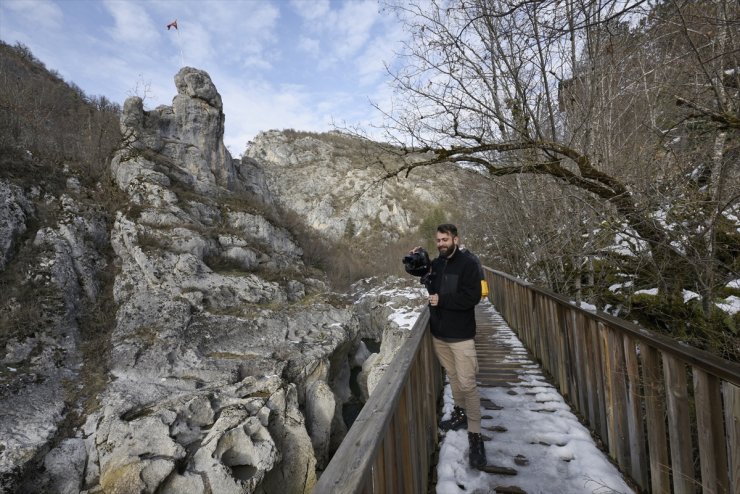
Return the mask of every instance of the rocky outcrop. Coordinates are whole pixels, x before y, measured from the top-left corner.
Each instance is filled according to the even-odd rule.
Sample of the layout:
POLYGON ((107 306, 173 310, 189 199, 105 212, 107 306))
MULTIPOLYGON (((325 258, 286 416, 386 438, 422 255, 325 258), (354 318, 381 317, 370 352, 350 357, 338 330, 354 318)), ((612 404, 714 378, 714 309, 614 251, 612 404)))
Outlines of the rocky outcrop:
POLYGON ((186 67, 174 77, 178 92, 171 105, 145 112, 140 98, 126 101, 120 123, 126 142, 110 163, 113 179, 124 195, 113 218, 95 206, 97 191, 86 190, 74 176, 63 177, 48 189, 0 182, 0 272, 13 289, 4 292, 0 304, 3 350, 0 354, 0 491, 71 492, 270 492, 307 493, 347 430, 340 411, 351 395, 349 364, 359 346, 358 323, 351 306, 329 292, 319 273, 303 265, 301 248, 276 218, 264 177, 254 162, 233 160, 222 143, 224 120, 220 96, 206 73, 186 67), (113 311, 98 317, 111 322, 96 335, 87 323, 95 308, 113 311), (93 376, 93 359, 105 360, 93 376), (108 307, 97 303, 104 297, 111 298, 108 307), (83 389, 89 390, 91 400, 82 400, 83 389))
MULTIPOLYGON (((21 188, 0 183, 0 196, 5 198, 0 223, 15 249, 5 249, 6 261, 14 250, 18 250, 16 262, 5 276, 14 283, 3 288, 3 295, 0 299, 0 320, 4 344, 0 351, 0 491, 11 490, 22 478, 28 466, 48 451, 50 441, 54 439, 63 420, 79 406, 77 384, 84 369, 81 320, 85 320, 84 308, 93 306, 101 294, 100 274, 109 268, 103 253, 108 243, 104 213, 98 208, 80 200, 77 189, 72 185, 59 197, 43 192, 43 188, 35 187, 26 193, 21 188), (22 239, 28 221, 36 221, 37 201, 45 209, 50 221, 30 238, 22 239)), ((50 457, 49 472, 54 472, 55 461, 50 457)), ((59 487, 60 491, 72 492, 71 488, 59 487)))
POLYGON ((100 398, 101 408, 88 418, 85 428, 87 455, 84 486, 109 492, 309 492, 316 477, 316 467, 326 462, 332 445, 347 429, 336 416, 347 383, 337 382, 357 346, 358 325, 351 308, 321 302, 327 287, 302 264, 301 251, 289 232, 269 219, 269 207, 260 208, 266 196, 254 197, 259 180, 247 181, 222 144, 223 120, 220 97, 205 72, 184 68, 175 78, 178 93, 171 106, 145 112, 137 98, 126 101, 121 126, 129 141, 112 162, 115 180, 134 206, 118 212, 110 238, 120 268, 113 291, 119 309, 111 338, 111 383, 100 398))
POLYGON ((128 98, 124 104, 121 128, 126 148, 114 158, 111 168, 119 185, 128 192, 134 202, 143 200, 142 195, 161 194, 160 201, 167 201, 169 196, 162 188, 169 188, 174 182, 184 187, 206 195, 217 193, 223 188, 232 191, 250 191, 254 193, 266 193, 261 186, 265 179, 256 175, 259 171, 232 158, 223 142, 225 119, 221 97, 207 73, 190 67, 185 67, 174 77, 178 93, 174 98, 171 106, 161 106, 152 111, 144 111, 142 98, 136 97, 128 98))
POLYGON ((357 379, 364 399, 367 400, 380 380, 385 370, 392 361, 400 348, 411 334, 410 330, 418 318, 426 303, 426 290, 412 279, 400 279, 393 276, 383 280, 371 279, 362 280, 354 285, 355 304, 360 323, 360 334, 363 339, 380 342, 379 352, 371 353, 365 348, 356 353, 355 364, 362 367, 357 379))
MULTIPOLYGON (((112 198, 99 186, 89 190, 65 170, 53 187, 21 187, 0 181, 0 272, 13 289, 0 302, 0 319, 11 328, 3 336, 0 360, 0 491, 114 493, 307 493, 347 432, 344 410, 366 398, 409 330, 387 318, 392 309, 381 292, 353 305, 350 297, 330 293, 319 272, 303 264, 303 253, 292 233, 282 226, 273 199, 296 190, 276 181, 257 157, 233 160, 222 143, 224 120, 221 99, 206 72, 184 67, 174 78, 178 93, 171 105, 146 111, 140 98, 126 100, 120 122, 125 143, 111 161, 112 177, 121 194, 111 215, 98 206, 112 198), (384 339, 380 352, 373 355, 364 343, 384 339), (353 394, 355 376, 361 367, 362 392, 353 394), (378 315, 358 318, 358 311, 376 311, 378 315)), ((287 163, 328 168, 328 174, 301 190, 296 203, 305 205, 315 228, 336 234, 354 220, 361 230, 376 222, 388 224, 390 233, 408 228, 407 213, 385 196, 369 194, 364 204, 342 204, 338 196, 358 192, 369 175, 354 167, 347 175, 335 151, 317 139, 291 143, 297 149, 259 147, 270 157, 288 156, 287 163), (314 211, 313 196, 327 200, 314 211)), ((294 175, 308 181, 305 169, 294 175)))
POLYGON ((10 183, 0 181, 0 270, 4 269, 12 257, 19 238, 27 229, 26 225, 28 217, 33 214, 34 209, 33 204, 25 195, 21 188, 10 183))
POLYGON ((264 176, 269 189, 279 204, 305 218, 311 227, 332 239, 366 237, 373 231, 373 238, 394 239, 418 226, 425 216, 442 198, 449 196, 450 182, 455 173, 443 168, 433 168, 404 177, 378 181, 389 170, 398 168, 400 156, 390 148, 337 132, 315 134, 273 130, 260 133, 250 144, 243 158, 243 163, 252 163, 264 176))

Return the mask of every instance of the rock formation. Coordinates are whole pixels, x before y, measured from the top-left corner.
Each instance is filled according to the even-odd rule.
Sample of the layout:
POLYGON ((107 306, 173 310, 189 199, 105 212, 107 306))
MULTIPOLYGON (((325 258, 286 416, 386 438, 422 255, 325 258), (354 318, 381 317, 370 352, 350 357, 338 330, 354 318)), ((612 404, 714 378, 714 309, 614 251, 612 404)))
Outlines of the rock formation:
POLYGON ((426 302, 426 290, 413 279, 409 278, 401 279, 391 276, 384 280, 368 279, 362 280, 354 285, 355 307, 360 323, 360 335, 364 341, 368 340, 380 343, 379 352, 371 353, 362 348, 355 353, 355 365, 362 367, 357 379, 364 401, 369 398, 383 374, 404 342, 411 334, 410 329, 426 302), (400 324, 391 317, 398 314, 407 314, 407 320, 400 324))
MULTIPOLYGON (((206 73, 185 67, 175 77, 178 93, 171 106, 145 112, 139 99, 126 100, 121 129, 128 144, 113 160, 115 181, 137 207, 118 214, 110 237, 121 271, 115 281, 114 296, 119 307, 112 339, 112 382, 101 399, 102 408, 88 419, 86 486, 100 485, 105 492, 251 492, 269 486, 286 493, 310 492, 316 473, 315 445, 329 444, 332 433, 344 426, 333 417, 340 404, 329 387, 356 346, 358 324, 350 310, 320 302, 324 283, 311 277, 301 260, 301 251, 288 233, 255 209, 248 181, 242 181, 239 162, 232 159, 222 142, 224 119, 220 97, 206 73), (326 414, 328 406, 331 417, 313 428, 303 417, 326 414), (318 297, 309 307, 301 303, 306 296, 318 297)), ((324 446, 318 457, 326 462, 327 450, 324 446)))
POLYGON ((0 182, 0 236, 3 240, 1 254, 2 267, 10 270, 9 277, 18 286, 0 288, 0 319, 3 325, 4 346, 0 350, 0 492, 13 485, 26 465, 48 449, 49 442, 54 439, 64 417, 70 415, 69 398, 84 369, 81 348, 81 334, 82 306, 94 304, 100 293, 100 274, 109 267, 103 254, 108 236, 103 214, 99 208, 85 206, 77 198, 76 188, 71 180, 66 192, 58 196, 43 194, 39 186, 27 191, 6 182, 0 182), (41 214, 49 215, 55 221, 36 231, 30 238, 23 238, 41 214), (19 263, 9 266, 14 257, 24 258, 19 263))
MULTIPOLYGON (((80 212, 79 188, 71 177, 66 194, 45 198, 46 206, 60 209, 56 226, 39 229, 34 238, 36 269, 23 275, 54 295, 45 330, 9 339, 2 355, 3 372, 19 374, 3 378, 0 462, 0 484, 4 488, 50 492, 310 492, 319 470, 347 431, 340 411, 349 394, 349 365, 359 344, 357 320, 350 304, 337 304, 318 274, 302 264, 300 247, 275 220, 268 189, 257 167, 232 159, 222 142, 224 121, 221 99, 206 72, 184 67, 175 78, 178 93, 172 105, 145 112, 140 98, 126 100, 121 120, 124 145, 111 162, 112 176, 126 199, 108 228, 103 217, 80 212), (65 386, 87 386, 78 318, 85 302, 100 296, 100 279, 104 270, 115 271, 112 294, 116 311, 107 343, 109 382, 100 386, 97 404, 77 434, 66 438, 59 430, 69 415, 65 386), (112 266, 100 252, 111 251, 112 266), (42 462, 42 474, 30 475, 42 462)), ((20 245, 39 198, 29 198, 21 188, 2 183, 0 218, 2 268, 27 246, 20 245)), ((16 311, 23 301, 3 300, 3 310, 16 311)))
POLYGON ((276 201, 283 207, 293 211, 305 218, 312 228, 335 240, 348 237, 395 239, 415 228, 433 206, 438 205, 454 174, 441 167, 378 183, 378 178, 388 170, 397 168, 400 158, 391 148, 337 132, 317 134, 273 130, 260 133, 250 144, 242 160, 244 164, 253 163, 261 172, 276 201))
POLYGON ((111 199, 101 188, 87 190, 68 168, 28 188, 0 180, 0 269, 6 280, 14 280, 13 295, 0 299, 0 321, 10 322, 0 352, 0 491, 67 493, 231 493, 308 493, 347 431, 343 410, 365 399, 408 332, 389 322, 382 291, 353 304, 351 297, 330 293, 319 272, 303 264, 301 249, 290 231, 281 225, 281 206, 307 217, 316 229, 333 237, 345 234, 349 222, 363 232, 381 223, 392 236, 411 226, 412 196, 422 202, 436 194, 420 181, 366 193, 362 202, 351 199, 372 175, 344 156, 347 136, 340 136, 338 149, 313 136, 283 143, 284 133, 263 133, 242 160, 233 159, 223 144, 224 115, 220 95, 205 72, 185 67, 175 77, 177 93, 171 105, 145 111, 141 98, 128 98, 121 114, 122 145, 111 161, 111 175, 120 194, 114 214, 100 204, 111 199), (372 355, 365 343, 382 341, 380 352, 372 355), (360 368, 361 396, 351 381, 360 368))

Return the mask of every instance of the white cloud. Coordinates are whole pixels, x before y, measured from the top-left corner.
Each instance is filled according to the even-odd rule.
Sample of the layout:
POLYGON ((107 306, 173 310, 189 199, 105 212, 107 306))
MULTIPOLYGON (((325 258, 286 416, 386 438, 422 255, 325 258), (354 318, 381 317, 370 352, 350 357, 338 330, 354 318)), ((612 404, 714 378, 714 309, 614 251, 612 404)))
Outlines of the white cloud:
POLYGON ((298 44, 298 49, 314 57, 318 57, 320 53, 320 44, 319 40, 304 36, 300 36, 298 44))
POLYGON ((108 12, 114 17, 114 26, 112 30, 112 37, 114 41, 140 49, 148 50, 148 46, 157 42, 159 37, 157 26, 147 12, 143 5, 133 3, 110 0, 106 0, 103 4, 108 12))
POLYGON ((328 16, 331 10, 330 1, 328 0, 291 0, 291 5, 299 15, 306 21, 312 23, 328 16))
POLYGON ((172 8, 172 1, 158 4, 161 15, 165 15, 163 7, 167 7, 167 15, 178 19, 179 32, 174 34, 182 38, 184 56, 186 65, 202 66, 209 61, 217 61, 224 64, 233 64, 238 68, 265 69, 270 68, 279 54, 274 47, 277 42, 275 31, 280 15, 280 9, 273 3, 242 0, 227 1, 181 2, 176 4, 178 8, 172 8))
POLYGON ((212 41, 211 33, 200 23, 190 23, 189 21, 178 21, 178 24, 182 22, 183 27, 181 32, 171 34, 172 38, 171 42, 178 50, 182 48, 182 55, 185 65, 189 66, 200 67, 212 60, 218 56, 217 52, 212 41))
POLYGON ((392 56, 396 32, 393 17, 379 15, 375 1, 348 0, 334 3, 324 0, 259 0, 211 0, 174 2, 170 0, 106 0, 102 3, 83 0, 61 0, 55 3, 39 0, 0 0, 0 38, 11 45, 18 41, 28 45, 40 60, 91 95, 103 95, 121 104, 136 91, 142 96, 146 85, 146 107, 150 109, 162 104, 170 105, 176 91, 172 78, 182 66, 180 48, 185 64, 208 72, 222 96, 227 120, 225 141, 235 155, 242 152, 248 140, 262 130, 290 128, 313 131, 331 131, 333 121, 338 125, 366 124, 376 116, 368 100, 385 101, 389 98, 388 88, 380 83, 383 79, 383 59, 392 56), (38 7, 49 25, 56 23, 59 28, 39 31, 28 5, 38 7), (167 31, 166 25, 176 19, 180 29, 167 31))
POLYGON ((334 29, 338 30, 340 37, 334 45, 336 54, 342 58, 351 56, 361 49, 370 38, 372 29, 378 18, 378 6, 376 2, 370 0, 361 2, 347 2, 343 3, 341 8, 334 23, 334 29))
POLYGON ((311 1, 295 0, 290 3, 303 22, 303 28, 306 32, 311 33, 313 39, 319 38, 325 51, 321 53, 321 58, 318 69, 324 70, 344 60, 348 60, 357 54, 370 39, 374 27, 378 25, 379 15, 377 2, 373 0, 352 1, 340 2, 338 9, 332 9, 328 1, 315 2, 311 1))
MULTIPOLYGON (((61 8, 50 0, 4 0, 0 4, 0 11, 6 8, 35 26, 37 30, 48 29, 57 29, 61 28, 64 16, 61 8)), ((2 19, 0 16, 0 28, 2 28, 2 19)))
POLYGON ((403 39, 404 34, 400 27, 390 25, 365 45, 363 52, 356 59, 357 72, 363 84, 369 84, 374 83, 383 78, 387 75, 385 64, 391 64, 395 56, 395 52, 399 46, 399 40, 403 39))

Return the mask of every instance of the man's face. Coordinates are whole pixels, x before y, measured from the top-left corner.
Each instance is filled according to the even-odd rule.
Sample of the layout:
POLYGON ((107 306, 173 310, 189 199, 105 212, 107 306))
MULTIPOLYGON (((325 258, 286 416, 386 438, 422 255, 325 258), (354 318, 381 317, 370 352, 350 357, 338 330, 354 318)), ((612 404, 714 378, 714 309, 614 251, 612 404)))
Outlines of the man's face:
POLYGON ((453 253, 454 247, 457 243, 457 237, 453 237, 450 233, 436 232, 436 245, 439 252, 440 256, 446 257, 453 253))

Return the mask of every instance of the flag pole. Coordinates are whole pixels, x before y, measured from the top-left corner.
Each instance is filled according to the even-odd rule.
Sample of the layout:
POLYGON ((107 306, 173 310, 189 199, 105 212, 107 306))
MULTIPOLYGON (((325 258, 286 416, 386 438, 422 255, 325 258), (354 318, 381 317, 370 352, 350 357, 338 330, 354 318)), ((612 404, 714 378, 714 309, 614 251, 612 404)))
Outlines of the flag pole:
POLYGON ((180 50, 181 60, 181 67, 182 69, 185 65, 184 62, 184 58, 183 54, 181 38, 180 36, 179 29, 176 29, 177 33, 179 46, 180 50))
POLYGON ((174 28, 177 33, 179 49, 181 58, 181 69, 185 66, 181 39, 177 22, 177 18, 174 21, 166 25, 168 31, 172 28, 174 28))

